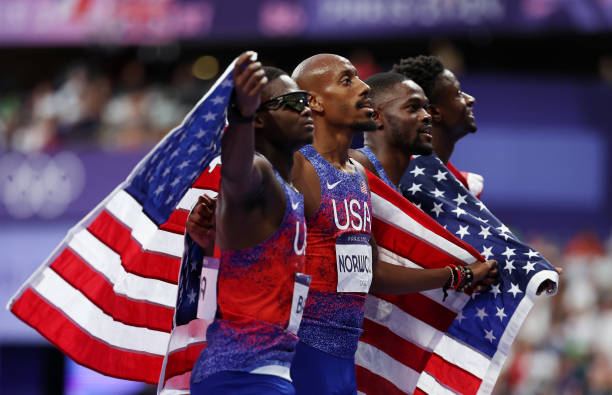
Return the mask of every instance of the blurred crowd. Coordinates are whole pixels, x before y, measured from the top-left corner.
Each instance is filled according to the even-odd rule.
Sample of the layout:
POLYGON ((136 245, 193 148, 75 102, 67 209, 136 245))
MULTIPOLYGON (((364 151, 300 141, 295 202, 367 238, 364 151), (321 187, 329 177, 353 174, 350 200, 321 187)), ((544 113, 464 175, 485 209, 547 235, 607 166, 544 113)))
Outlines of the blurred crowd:
MULTIPOLYGON (((92 146, 115 150, 131 150, 154 145, 169 131, 178 124, 218 77, 217 70, 205 79, 197 78, 196 63, 187 62, 179 63, 168 73, 152 75, 150 65, 135 59, 126 62, 118 73, 100 72, 93 62, 83 62, 68 68, 51 79, 39 82, 31 89, 4 93, 0 97, 0 149, 24 152, 35 152, 66 148, 86 148, 92 146)), ((351 58, 363 79, 382 70, 369 52, 361 50, 353 53, 351 58)))
POLYGON ((604 244, 594 234, 582 233, 569 241, 563 249, 543 238, 527 241, 554 264, 564 269, 558 294, 553 297, 539 296, 511 349, 511 354, 496 387, 495 394, 538 395, 567 395, 582 394, 595 395, 612 394, 612 237, 604 244))
POLYGON ((57 148, 77 148, 95 146, 111 149, 127 150, 154 145, 162 136, 178 124, 209 86, 211 82, 195 79, 189 64, 178 64, 168 77, 168 83, 151 82, 144 64, 136 59, 125 64, 118 75, 113 76, 97 71, 92 65, 80 64, 71 67, 51 81, 39 81, 31 90, 5 93, 0 98, 0 148, 25 152, 45 151, 57 148))

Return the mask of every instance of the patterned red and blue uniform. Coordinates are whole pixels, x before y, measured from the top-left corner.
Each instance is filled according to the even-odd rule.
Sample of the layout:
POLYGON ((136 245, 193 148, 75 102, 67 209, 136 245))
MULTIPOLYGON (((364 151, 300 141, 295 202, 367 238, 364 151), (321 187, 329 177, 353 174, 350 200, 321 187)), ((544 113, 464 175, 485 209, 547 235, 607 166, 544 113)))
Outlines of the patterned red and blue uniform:
POLYGON ((293 358, 298 339, 296 335, 287 330, 290 318, 296 273, 304 273, 306 233, 304 214, 303 196, 283 181, 275 170, 276 177, 283 187, 286 198, 285 214, 279 228, 262 243, 250 248, 239 250, 223 250, 221 254, 218 282, 218 308, 221 315, 207 328, 207 345, 202 351, 192 371, 192 385, 215 373, 226 371, 251 372, 258 368, 273 366, 287 367, 287 372, 293 358))
POLYGON ((398 188, 394 185, 385 171, 381 163, 372 150, 366 147, 362 147, 357 150, 364 153, 375 169, 380 179, 384 182, 389 186, 399 193, 401 193, 398 188))
POLYGON ((353 358, 357 348, 364 314, 364 305, 367 292, 337 292, 338 277, 336 261, 336 243, 338 238, 345 234, 359 234, 367 236, 368 241, 371 235, 371 202, 368 188, 362 175, 359 171, 349 174, 340 171, 318 154, 312 146, 308 145, 299 150, 313 166, 318 175, 321 189, 321 201, 319 209, 312 217, 306 219, 308 231, 306 261, 306 273, 313 276, 299 334, 300 342, 326 353, 342 358, 353 358))

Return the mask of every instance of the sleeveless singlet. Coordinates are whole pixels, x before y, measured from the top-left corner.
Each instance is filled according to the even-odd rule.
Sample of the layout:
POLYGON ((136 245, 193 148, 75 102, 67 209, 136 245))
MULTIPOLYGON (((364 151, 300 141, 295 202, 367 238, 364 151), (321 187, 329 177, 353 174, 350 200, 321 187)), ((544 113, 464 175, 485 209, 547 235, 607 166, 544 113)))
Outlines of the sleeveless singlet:
POLYGON ((365 255, 350 251, 364 251, 364 241, 368 248, 371 260, 371 249, 368 243, 371 236, 371 204, 369 192, 362 174, 357 170, 352 174, 347 174, 338 170, 316 152, 312 145, 304 146, 300 151, 313 166, 318 175, 321 191, 321 203, 319 209, 312 217, 307 219, 308 234, 307 239, 306 272, 313 277, 299 333, 300 341, 310 346, 335 356, 345 358, 353 358, 356 350, 364 314, 364 302, 370 282, 362 292, 338 292, 340 269, 343 278, 358 271, 363 273, 367 271, 371 282, 371 261, 366 266, 360 259, 365 255), (359 238, 357 248, 350 244, 359 238))
POLYGON ((379 178, 383 181, 389 186, 399 193, 401 193, 399 189, 394 185, 386 173, 381 163, 374 153, 370 149, 366 147, 362 147, 357 150, 363 152, 374 167, 378 174, 379 178))
MULTIPOLYGON (((220 371, 269 372, 288 379, 288 372, 298 339, 296 320, 291 310, 294 293, 294 283, 300 283, 307 286, 310 278, 302 274, 304 270, 306 239, 303 196, 289 186, 275 170, 275 176, 283 187, 286 198, 285 214, 279 227, 268 239, 253 247, 240 250, 222 250, 218 278, 218 309, 220 316, 209 326, 206 334, 207 345, 202 351, 192 371, 192 382, 197 383, 209 376, 220 371), (280 374, 273 367, 279 367, 287 374, 280 374)), ((301 305, 299 313, 303 310, 303 299, 301 305)))

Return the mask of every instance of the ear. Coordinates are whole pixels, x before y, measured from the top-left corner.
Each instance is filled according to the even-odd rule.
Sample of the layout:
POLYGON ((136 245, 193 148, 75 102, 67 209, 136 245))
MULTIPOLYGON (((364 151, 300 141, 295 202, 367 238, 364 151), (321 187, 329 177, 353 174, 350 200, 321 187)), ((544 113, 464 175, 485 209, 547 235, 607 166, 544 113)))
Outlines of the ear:
POLYGON ((321 99, 318 95, 310 93, 308 94, 309 106, 313 112, 322 113, 324 112, 324 109, 323 104, 321 99))
POLYGON ((260 129, 264 127, 264 122, 262 118, 262 114, 258 112, 257 112, 254 119, 254 128, 256 129, 260 129))
POLYGON ((440 107, 434 104, 430 104, 429 109, 430 114, 432 118, 432 123, 437 123, 441 122, 442 118, 442 113, 440 107))
POLYGON ((382 118, 382 114, 379 110, 375 109, 372 115, 372 120, 376 123, 377 127, 377 130, 381 130, 384 129, 384 126, 382 118))

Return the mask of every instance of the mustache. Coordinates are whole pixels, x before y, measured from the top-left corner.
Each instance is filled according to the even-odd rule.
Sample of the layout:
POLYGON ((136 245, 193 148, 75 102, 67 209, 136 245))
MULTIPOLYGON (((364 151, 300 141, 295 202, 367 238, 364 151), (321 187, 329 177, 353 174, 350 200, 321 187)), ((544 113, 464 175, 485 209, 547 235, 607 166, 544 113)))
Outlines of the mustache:
POLYGON ((371 102, 371 98, 367 97, 365 97, 361 99, 356 103, 356 108, 359 109, 365 107, 371 106, 372 100, 371 102))

